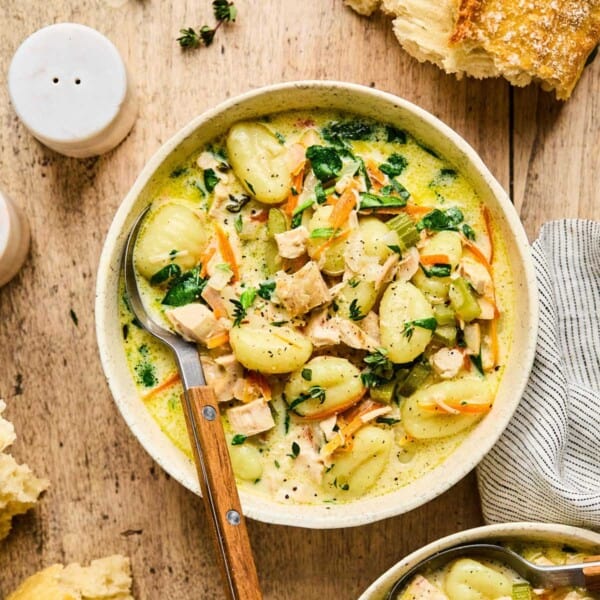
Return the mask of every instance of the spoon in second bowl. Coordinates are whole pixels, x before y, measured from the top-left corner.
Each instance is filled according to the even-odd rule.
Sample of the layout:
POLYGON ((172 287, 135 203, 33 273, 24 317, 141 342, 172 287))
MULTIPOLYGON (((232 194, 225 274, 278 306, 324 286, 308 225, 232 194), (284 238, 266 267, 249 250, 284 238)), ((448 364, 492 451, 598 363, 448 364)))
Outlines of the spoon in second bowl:
POLYGON ((158 324, 146 311, 138 288, 134 264, 134 246, 148 208, 138 218, 128 236, 123 255, 123 268, 126 290, 132 310, 144 329, 167 345, 174 352, 180 373, 184 392, 182 402, 188 432, 193 451, 203 498, 212 528, 213 535, 228 596, 232 600, 260 600, 262 596, 252 552, 220 417, 214 390, 206 384, 196 345, 158 324))
POLYGON ((532 563, 508 548, 499 545, 483 543, 460 545, 440 551, 418 563, 397 580, 387 596, 387 600, 396 600, 414 575, 425 570, 430 571, 441 567, 455 559, 467 556, 471 556, 498 561, 507 565, 534 587, 547 588, 553 589, 565 586, 579 587, 596 592, 600 591, 600 556, 588 557, 584 563, 561 565, 543 566, 532 563))

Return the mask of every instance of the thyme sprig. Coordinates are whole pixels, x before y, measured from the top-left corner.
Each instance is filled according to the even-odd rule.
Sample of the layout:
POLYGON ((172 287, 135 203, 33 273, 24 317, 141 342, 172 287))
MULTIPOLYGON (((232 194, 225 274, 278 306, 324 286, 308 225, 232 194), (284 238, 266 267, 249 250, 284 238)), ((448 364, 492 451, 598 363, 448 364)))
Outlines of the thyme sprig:
POLYGON ((224 23, 235 22, 237 15, 237 8, 234 3, 227 0, 213 0, 212 4, 213 8, 213 13, 217 22, 214 28, 204 24, 198 31, 191 27, 180 29, 180 36, 177 40, 183 49, 197 48, 201 45, 207 47, 213 43, 215 35, 219 28, 224 23))

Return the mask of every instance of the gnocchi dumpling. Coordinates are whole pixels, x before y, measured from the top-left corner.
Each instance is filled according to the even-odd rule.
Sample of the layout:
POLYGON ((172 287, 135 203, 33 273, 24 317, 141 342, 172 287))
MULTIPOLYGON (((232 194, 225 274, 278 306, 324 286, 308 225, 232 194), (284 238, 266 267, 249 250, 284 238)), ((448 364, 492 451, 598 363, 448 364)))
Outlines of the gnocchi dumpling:
POLYGON ((444 588, 449 600, 494 600, 499 598, 511 596, 512 584, 510 580, 497 570, 489 567, 473 559, 464 558, 456 561, 450 568, 445 578, 444 588))
POLYGON ((351 451, 340 450, 333 457, 334 463, 324 476, 323 485, 328 491, 333 492, 340 498, 350 498, 362 495, 374 486, 387 464, 391 448, 393 444, 393 432, 390 428, 386 430, 376 426, 371 425, 362 428, 354 435, 351 451))
POLYGON ((167 202, 159 206, 149 217, 138 238, 135 250, 135 261, 137 269, 142 276, 149 279, 158 271, 169 264, 177 264, 183 271, 191 269, 197 264, 208 243, 208 236, 206 225, 198 214, 186 206, 172 202, 167 202))
POLYGON ((277 374, 286 373, 296 370, 308 360, 312 352, 313 346, 309 339, 297 331, 288 327, 279 327, 268 325, 260 326, 253 324, 243 324, 230 330, 229 340, 236 358, 245 368, 268 374, 277 374))
POLYGON ((420 251, 422 257, 432 256, 444 256, 448 258, 448 262, 454 271, 460 260, 462 255, 462 244, 460 236, 457 232, 451 231, 440 231, 431 236, 424 244, 420 251))
POLYGON ((359 276, 356 276, 348 281, 335 298, 335 305, 337 309, 332 311, 332 314, 346 318, 358 320, 368 314, 376 302, 377 294, 374 282, 365 279, 359 276))
POLYGON ((228 156, 236 176, 248 191, 259 201, 268 204, 277 204, 283 202, 291 191, 292 177, 289 167, 285 147, 280 144, 272 133, 264 125, 257 123, 242 122, 235 125, 231 128, 226 141, 228 156))
POLYGON ((411 361, 424 351, 432 336, 431 330, 413 324, 415 320, 429 319, 433 317, 433 309, 422 292, 410 282, 398 281, 389 285, 383 295, 380 305, 380 330, 382 346, 387 350, 389 359, 396 363, 407 363, 411 361))
MULTIPOLYGON (((318 262, 322 271, 329 275, 338 275, 342 274, 345 268, 345 261, 344 254, 347 243, 345 238, 331 243, 322 251, 322 246, 328 240, 318 237, 309 237, 307 244, 307 248, 309 256, 318 262)), ((331 222, 329 221, 333 208, 329 205, 318 206, 309 222, 308 228, 310 234, 319 229, 331 228, 331 222)))
POLYGON ((255 481, 262 476, 263 468, 260 451, 256 447, 249 444, 242 444, 240 445, 230 445, 229 450, 232 467, 235 475, 241 479, 248 481, 255 481))
POLYGON ((359 224, 360 234, 364 251, 367 256, 377 258, 381 264, 394 252, 389 246, 399 245, 398 234, 389 228, 380 219, 373 217, 361 218, 359 224))
POLYGON ((432 439, 453 435, 469 427, 479 419, 484 411, 480 412, 452 414, 444 411, 443 406, 453 407, 460 406, 466 403, 487 408, 493 403, 493 395, 489 384, 484 380, 472 378, 463 379, 441 382, 418 391, 404 401, 401 406, 402 422, 407 433, 417 439, 432 439), (434 410, 436 406, 440 407, 438 411, 434 410))
POLYGON ((320 356, 312 359, 299 370, 292 374, 284 390, 286 402, 299 415, 309 418, 337 412, 355 403, 364 395, 365 391, 358 368, 344 358, 329 356, 320 356))

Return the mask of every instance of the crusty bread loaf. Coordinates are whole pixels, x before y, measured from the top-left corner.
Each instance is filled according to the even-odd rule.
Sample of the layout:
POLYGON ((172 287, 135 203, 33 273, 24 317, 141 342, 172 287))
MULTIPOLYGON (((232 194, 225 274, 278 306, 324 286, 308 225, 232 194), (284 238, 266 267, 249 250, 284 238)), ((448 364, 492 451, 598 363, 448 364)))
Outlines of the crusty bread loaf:
POLYGON ((591 53, 600 41, 600 0, 378 0, 344 0, 360 14, 370 14, 378 8, 393 17, 394 32, 404 49, 419 60, 433 62, 449 73, 455 74, 459 77, 465 74, 478 78, 503 76, 515 85, 522 86, 538 80, 546 90, 555 90, 558 99, 567 99, 571 94, 591 53))
POLYGON ((53 565, 33 575, 24 581, 6 600, 134 600, 131 593, 132 579, 129 559, 119 555, 115 555, 92 561, 89 567, 83 567, 75 562, 65 567, 60 564, 53 565))
POLYGON ((34 476, 30 468, 26 465, 20 465, 5 451, 16 438, 13 426, 1 416, 6 404, 0 399, 0 540, 7 536, 10 530, 13 516, 24 513, 32 507, 40 495, 48 486, 48 481, 34 476))

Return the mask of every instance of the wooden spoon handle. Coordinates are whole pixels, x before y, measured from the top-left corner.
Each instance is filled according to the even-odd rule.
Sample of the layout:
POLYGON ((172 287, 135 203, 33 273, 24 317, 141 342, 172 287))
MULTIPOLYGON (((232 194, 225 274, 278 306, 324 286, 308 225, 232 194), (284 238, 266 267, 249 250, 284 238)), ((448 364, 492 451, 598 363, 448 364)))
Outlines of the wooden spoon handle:
POLYGON ((211 525, 215 545, 228 595, 233 600, 261 600, 262 596, 249 538, 232 468, 214 390, 208 386, 200 386, 187 389, 188 402, 183 402, 186 421, 194 455, 204 502, 211 525))
MULTIPOLYGON (((593 592, 600 592, 600 566, 592 566, 583 568, 583 572, 585 579, 585 585, 587 590, 593 592)), ((584 562, 600 561, 600 556, 589 556, 584 559, 584 562)))

